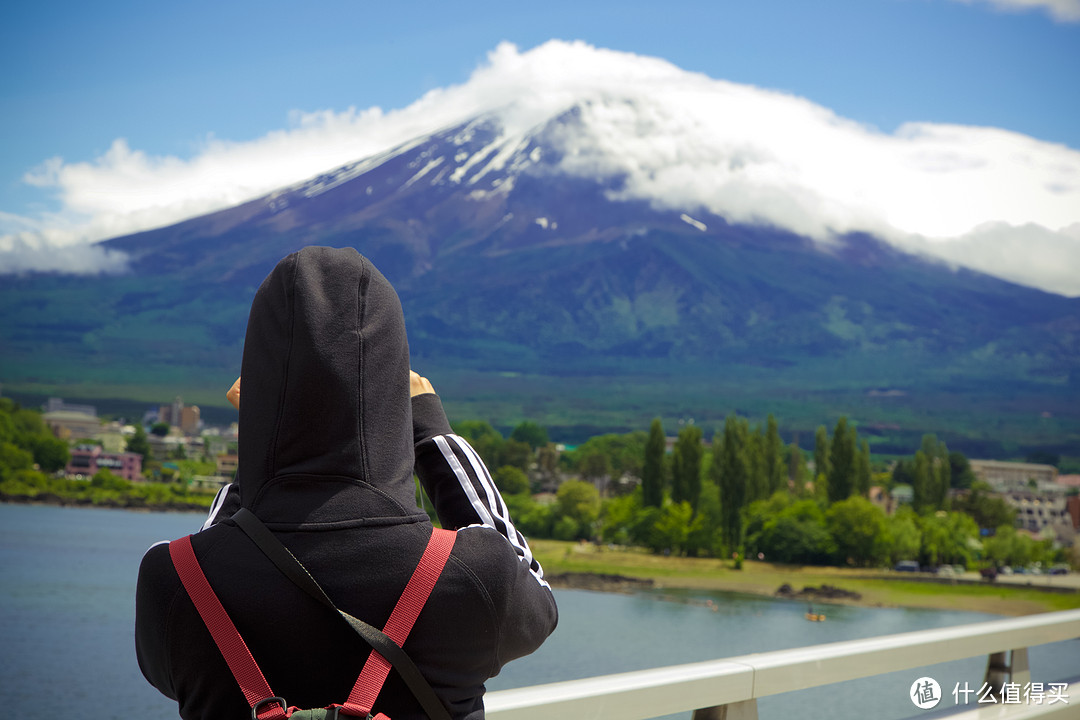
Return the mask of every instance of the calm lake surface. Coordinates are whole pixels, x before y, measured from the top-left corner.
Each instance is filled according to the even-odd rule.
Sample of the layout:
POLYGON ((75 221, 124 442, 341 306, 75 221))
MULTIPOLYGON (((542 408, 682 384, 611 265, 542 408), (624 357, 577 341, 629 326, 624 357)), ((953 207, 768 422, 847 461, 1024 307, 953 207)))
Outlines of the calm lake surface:
MULTIPOLYGON (((197 515, 0 504, 0 701, 12 717, 50 715, 103 719, 135 717, 163 720, 177 718, 175 705, 148 685, 139 672, 134 654, 134 591, 141 554, 154 542, 196 531, 203 519, 197 515)), ((978 613, 827 606, 826 623, 809 623, 804 620, 805 604, 729 593, 656 591, 624 595, 563 590, 556 592, 560 610, 560 628, 536 654, 511 664, 487 685, 493 690, 788 648, 989 620, 995 616, 978 613), (718 605, 716 612, 703 605, 709 598, 718 605)), ((921 714, 906 696, 911 683, 923 674, 936 678, 946 695, 938 709, 954 704, 950 692, 956 682, 980 685, 986 658, 975 658, 762 699, 758 704, 760 717, 841 720, 864 718, 896 720, 921 714)), ((1080 674, 1080 639, 1032 648, 1032 681, 1047 683, 1080 674)))

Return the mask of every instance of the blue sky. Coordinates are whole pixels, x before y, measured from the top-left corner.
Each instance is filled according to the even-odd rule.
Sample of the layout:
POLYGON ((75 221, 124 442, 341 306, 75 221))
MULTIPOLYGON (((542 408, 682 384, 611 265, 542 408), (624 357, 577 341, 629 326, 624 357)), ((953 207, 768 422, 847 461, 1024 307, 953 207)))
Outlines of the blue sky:
POLYGON ((125 2, 76 3, 65 1, 9 4, 0 20, 0 137, 0 235, 19 225, 45 225, 69 203, 55 187, 29 184, 25 178, 52 157, 69 164, 96 162, 121 137, 129 149, 155 157, 192 158, 212 139, 244 143, 290 127, 301 112, 404 108, 429 90, 465 82, 502 40, 526 51, 551 39, 582 40, 593 46, 664 59, 681 68, 714 78, 799 95, 846 118, 890 133, 905 122, 992 126, 1080 150, 1080 0, 820 0, 669 2, 427 3, 378 3, 362 1, 167 3, 125 2))

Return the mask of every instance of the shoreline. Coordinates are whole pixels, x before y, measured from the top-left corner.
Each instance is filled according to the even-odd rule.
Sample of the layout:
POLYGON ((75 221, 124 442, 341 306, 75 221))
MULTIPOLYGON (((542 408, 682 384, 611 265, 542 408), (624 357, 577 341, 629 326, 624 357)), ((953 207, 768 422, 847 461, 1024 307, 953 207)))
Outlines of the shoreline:
POLYGON ((91 499, 82 497, 72 498, 66 498, 53 494, 44 494, 34 497, 0 494, 0 504, 43 506, 90 508, 120 510, 135 512, 197 512, 206 513, 210 506, 210 501, 205 504, 195 503, 177 503, 155 504, 142 503, 112 499, 95 503, 91 499))
POLYGON ((1046 575, 1043 583, 966 581, 954 582, 940 578, 899 576, 895 573, 865 569, 807 566, 785 566, 746 560, 742 570, 733 570, 730 562, 713 558, 666 558, 635 549, 607 549, 550 540, 536 540, 530 542, 553 587, 609 592, 630 592, 671 589, 710 592, 735 592, 788 601, 811 602, 816 605, 842 604, 869 607, 894 607, 949 610, 969 610, 1005 616, 1018 616, 1080 607, 1080 577, 1074 575, 1054 586, 1046 575))

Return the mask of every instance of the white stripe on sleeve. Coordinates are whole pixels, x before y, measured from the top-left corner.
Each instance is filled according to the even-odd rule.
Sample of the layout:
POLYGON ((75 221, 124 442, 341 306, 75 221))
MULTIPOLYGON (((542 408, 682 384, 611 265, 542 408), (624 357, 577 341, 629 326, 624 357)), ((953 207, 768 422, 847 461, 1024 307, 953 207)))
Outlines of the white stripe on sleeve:
POLYGON ((504 502, 488 471, 476 452, 465 440, 455 435, 450 436, 469 459, 480 483, 484 488, 493 512, 504 528, 495 527, 501 532, 505 532, 508 539, 518 552, 527 562, 539 581, 546 586, 539 563, 535 561, 527 542, 514 526, 504 502))
POLYGON ((481 502, 469 476, 449 445, 445 436, 437 436, 433 439, 457 478, 471 505, 485 525, 494 528, 495 525, 487 506, 481 502))
POLYGON ((524 559, 532 575, 543 587, 550 587, 543 577, 542 567, 534 558, 526 540, 514 527, 509 517, 509 513, 485 465, 468 442, 456 435, 447 435, 434 438, 444 458, 453 471, 474 510, 485 527, 493 529, 506 537, 518 555, 524 559), (486 502, 480 498, 469 471, 462 463, 451 444, 451 440, 461 454, 466 458, 478 484, 483 488, 486 502))

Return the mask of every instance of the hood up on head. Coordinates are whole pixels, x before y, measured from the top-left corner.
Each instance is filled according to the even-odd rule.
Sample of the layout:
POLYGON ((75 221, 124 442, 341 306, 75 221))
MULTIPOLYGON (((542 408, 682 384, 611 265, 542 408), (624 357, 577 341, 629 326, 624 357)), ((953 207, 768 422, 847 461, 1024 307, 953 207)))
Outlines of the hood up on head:
POLYGON ((251 307, 243 353, 238 482, 242 504, 269 522, 401 521, 402 516, 416 514, 409 376, 409 355, 401 304, 392 286, 369 261, 352 248, 308 247, 281 260, 260 286, 251 307))

